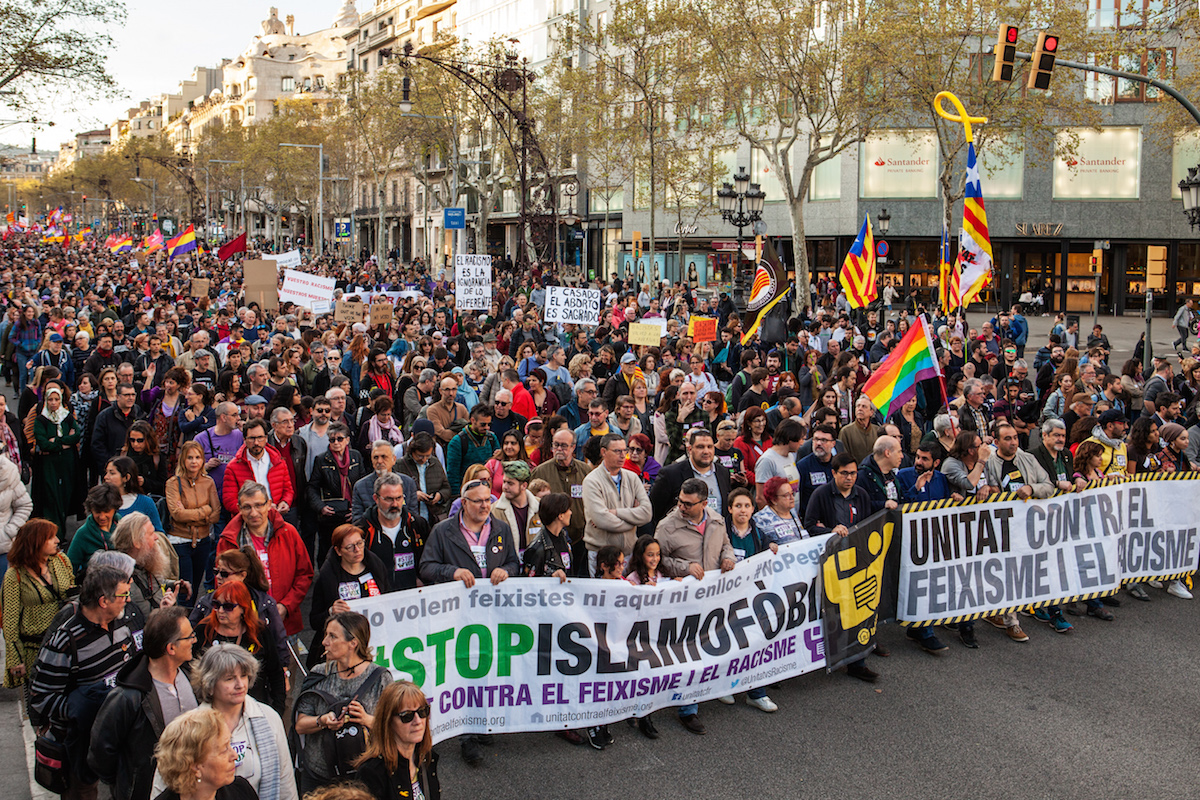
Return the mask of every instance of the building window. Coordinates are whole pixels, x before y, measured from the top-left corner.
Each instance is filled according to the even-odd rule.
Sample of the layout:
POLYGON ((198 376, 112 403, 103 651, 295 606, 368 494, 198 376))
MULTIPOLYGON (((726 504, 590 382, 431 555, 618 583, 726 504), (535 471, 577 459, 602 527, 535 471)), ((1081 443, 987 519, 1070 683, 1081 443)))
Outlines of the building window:
POLYGON ((294 77, 283 77, 281 89, 284 92, 291 92, 295 90, 295 81, 294 77))
POLYGON ((255 117, 255 108, 254 104, 248 104, 246 107, 246 118, 255 117))
POLYGON ((369 59, 363 58, 361 64, 361 70, 365 73, 369 73, 369 59))
POLYGON ((314 77, 314 85, 315 89, 319 91, 325 89, 325 78, 322 74, 314 77))

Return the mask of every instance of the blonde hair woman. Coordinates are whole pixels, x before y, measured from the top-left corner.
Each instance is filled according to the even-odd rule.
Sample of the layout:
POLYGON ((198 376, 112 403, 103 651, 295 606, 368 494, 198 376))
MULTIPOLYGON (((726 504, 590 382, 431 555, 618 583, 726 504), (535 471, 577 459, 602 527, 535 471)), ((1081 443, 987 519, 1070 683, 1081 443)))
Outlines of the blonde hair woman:
POLYGON ((167 725, 155 749, 159 773, 167 788, 156 800, 257 800, 257 794, 248 782, 235 774, 237 759, 231 744, 231 732, 221 715, 212 708, 198 708, 181 715, 167 725))

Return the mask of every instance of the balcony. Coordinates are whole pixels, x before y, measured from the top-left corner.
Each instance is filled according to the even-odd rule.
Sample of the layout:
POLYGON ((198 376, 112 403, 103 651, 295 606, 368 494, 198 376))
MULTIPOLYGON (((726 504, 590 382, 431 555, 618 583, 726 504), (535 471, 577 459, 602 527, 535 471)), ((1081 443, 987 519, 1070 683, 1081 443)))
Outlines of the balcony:
POLYGON ((416 19, 420 20, 435 14, 446 9, 455 4, 456 0, 433 0, 419 8, 416 15, 416 19))

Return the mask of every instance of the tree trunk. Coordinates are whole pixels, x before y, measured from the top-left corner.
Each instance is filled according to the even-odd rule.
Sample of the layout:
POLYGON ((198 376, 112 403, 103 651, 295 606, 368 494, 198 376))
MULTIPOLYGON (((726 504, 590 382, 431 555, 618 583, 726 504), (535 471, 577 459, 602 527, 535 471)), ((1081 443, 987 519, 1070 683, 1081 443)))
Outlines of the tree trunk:
POLYGON ((809 286, 811 282, 811 268, 806 245, 804 212, 803 211, 804 196, 800 193, 790 205, 790 212, 793 240, 793 252, 796 290, 793 305, 794 310, 800 313, 809 306, 811 300, 809 290, 809 286))

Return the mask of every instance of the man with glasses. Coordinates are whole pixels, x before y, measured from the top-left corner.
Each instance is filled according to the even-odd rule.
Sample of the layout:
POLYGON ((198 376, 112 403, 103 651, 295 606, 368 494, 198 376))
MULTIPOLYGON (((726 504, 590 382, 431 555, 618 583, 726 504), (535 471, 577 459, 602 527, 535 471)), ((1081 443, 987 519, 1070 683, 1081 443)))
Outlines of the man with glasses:
POLYGON ((304 441, 306 448, 306 454, 304 470, 306 479, 311 478, 313 464, 317 457, 328 451, 328 429, 331 421, 332 409, 330 401, 325 397, 318 397, 313 401, 312 420, 307 424, 300 428, 298 435, 304 441))
POLYGON ((590 404, 597 396, 596 382, 591 377, 584 377, 577 380, 574 387, 575 401, 560 407, 558 413, 566 418, 572 430, 576 429, 588 419, 587 413, 590 404))
POLYGON ((92 431, 91 444, 91 456, 98 469, 102 470, 110 458, 119 453, 124 444, 133 423, 144 417, 136 403, 137 391, 131 383, 120 383, 116 390, 116 402, 99 413, 92 431))
POLYGON ((973 431, 979 434, 984 443, 989 444, 994 440, 989 433, 992 417, 985 404, 988 396, 982 380, 973 378, 966 381, 963 386, 963 394, 966 402, 959 407, 959 419, 961 430, 966 431, 973 431))
MULTIPOLYGON (((853 456, 847 453, 842 453, 833 457, 831 464, 834 480, 817 488, 813 493, 804 517, 804 527, 814 535, 833 533, 844 537, 848 535, 850 528, 873 513, 871 497, 863 487, 857 484, 858 468, 853 456)), ((865 658, 847 665, 847 675, 868 682, 876 682, 880 674, 866 666, 865 658)))
MULTIPOLYGON (((92 566, 85 572, 76 608, 61 625, 45 637, 33 668, 29 700, 30 716, 38 727, 45 725, 66 748, 72 765, 84 764, 90 744, 90 730, 105 696, 115 684, 118 672, 138 648, 123 615, 131 594, 132 579, 116 567, 92 566)), ((73 800, 84 800, 97 797, 96 781, 84 782, 76 768, 70 768, 68 791, 61 796, 73 800)))
POLYGON ((631 555, 638 528, 652 520, 652 509, 647 493, 638 475, 623 468, 627 453, 626 441, 617 433, 609 433, 602 437, 600 445, 601 464, 583 479, 583 502, 586 519, 584 541, 587 551, 589 576, 596 577, 596 553, 607 544, 620 548, 627 558, 631 555))
POLYGON ((836 429, 833 424, 817 424, 813 429, 811 440, 812 452, 795 463, 798 475, 797 512, 802 518, 815 489, 831 482, 834 477, 831 464, 833 457, 837 454, 836 429))
MULTIPOLYGON (((680 487, 672 509, 656 526, 655 537, 661 552, 660 570, 669 577, 676 578, 692 577, 702 582, 707 571, 719 569, 724 572, 734 569, 736 557, 728 535, 725 521, 721 515, 712 511, 709 505, 709 487, 700 478, 687 478, 680 487)), ((705 727, 698 717, 698 704, 685 704, 678 709, 679 721, 691 733, 701 735, 706 733, 705 727)))
POLYGON ((281 515, 287 513, 295 502, 295 487, 290 478, 288 467, 280 453, 275 449, 268 447, 268 426, 262 418, 248 420, 243 431, 244 443, 227 466, 222 487, 223 506, 231 513, 235 513, 237 508, 237 491, 247 480, 259 483, 268 488, 268 495, 281 515))
POLYGON ((509 430, 515 430, 523 435, 524 428, 528 420, 512 410, 512 393, 503 388, 496 392, 493 404, 493 413, 490 428, 493 434, 500 440, 509 430))
POLYGON ((609 409, 604 400, 594 399, 589 404, 587 421, 574 429, 576 449, 582 450, 587 441, 593 436, 603 436, 612 432, 609 423, 609 409))
MULTIPOLYGON (((487 481, 475 480, 463 486, 461 512, 433 526, 421 556, 419 571, 421 580, 426 584, 461 581, 468 590, 475 585, 476 579, 489 580, 494 587, 519 571, 520 566, 515 538, 507 523, 491 515, 492 506, 490 485, 487 481)), ((480 765, 483 757, 480 736, 466 735, 461 738, 462 758, 471 766, 480 765)))
POLYGON ((571 500, 572 518, 567 528, 572 544, 572 562, 578 576, 587 578, 586 565, 587 561, 586 548, 583 543, 586 520, 586 512, 583 500, 583 481, 591 471, 586 463, 574 458, 576 439, 574 433, 564 428, 554 433, 552 441, 552 458, 544 461, 532 471, 531 478, 540 478, 548 483, 551 491, 566 494, 571 500))
POLYGON ((266 487, 259 483, 247 482, 237 492, 238 515, 223 530, 216 549, 218 555, 227 550, 251 547, 262 563, 267 576, 269 594, 274 598, 287 635, 292 637, 303 629, 301 606, 313 581, 313 566, 311 557, 295 528, 284 521, 270 500, 266 487))
MULTIPOLYGON (((268 446, 278 452, 288 472, 288 478, 294 490, 294 498, 304 498, 306 490, 306 477, 307 445, 305 441, 296 431, 294 411, 278 406, 271 414, 270 421, 272 429, 268 437, 268 446)), ((295 503, 282 515, 290 524, 299 527, 300 521, 298 507, 302 504, 295 503)))
POLYGON ((154 610, 149 615, 144 629, 142 650, 122 666, 116 677, 116 687, 110 692, 97 714, 87 763, 112 790, 114 800, 150 800, 154 774, 152 756, 161 731, 177 717, 198 706, 188 676, 181 667, 192 660, 196 636, 184 608, 173 606, 154 610))
POLYGON ((446 452, 446 468, 452 495, 457 495, 464 475, 468 468, 476 464, 485 464, 501 448, 498 438, 490 429, 492 418, 491 409, 482 403, 471 408, 468 425, 452 438, 446 452))

